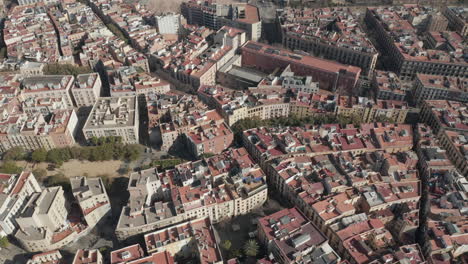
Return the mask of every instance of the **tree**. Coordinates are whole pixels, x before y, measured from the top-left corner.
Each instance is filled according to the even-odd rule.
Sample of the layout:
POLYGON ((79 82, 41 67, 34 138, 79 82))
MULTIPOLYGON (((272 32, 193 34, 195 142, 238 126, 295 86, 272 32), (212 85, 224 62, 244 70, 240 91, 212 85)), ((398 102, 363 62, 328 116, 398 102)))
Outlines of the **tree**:
POLYGON ((99 145, 98 144, 98 138, 94 136, 90 139, 90 143, 95 146, 99 145))
POLYGON ((376 123, 377 122, 386 123, 395 123, 395 120, 392 118, 384 115, 380 115, 375 118, 376 123))
POLYGON ((31 155, 31 160, 35 162, 42 162, 46 161, 48 152, 43 148, 39 148, 39 149, 34 150, 31 155))
POLYGON ((221 244, 221 246, 224 250, 229 251, 232 245, 231 241, 229 240, 224 240, 221 244))
POLYGON ((257 255, 259 247, 256 241, 252 239, 249 239, 244 246, 244 252, 247 256, 254 257, 257 255))
POLYGON ((0 246, 1 248, 5 248, 9 246, 10 243, 7 237, 8 236, 2 236, 4 237, 0 237, 0 246))
POLYGON ((32 171, 32 172, 34 176, 38 179, 44 179, 47 175, 47 171, 45 169, 39 168, 32 171))
POLYGON ((241 257, 242 253, 241 250, 237 249, 232 249, 234 250, 230 250, 228 256, 229 259, 236 258, 237 258, 241 257))
POLYGON ((71 187, 69 179, 63 174, 59 173, 48 177, 46 183, 46 187, 60 186, 65 190, 63 191, 67 192, 71 191, 71 187))
POLYGON ((76 146, 72 146, 74 147, 69 148, 70 155, 72 159, 82 159, 82 150, 84 150, 87 148, 81 148, 76 146))
POLYGON ((126 145, 125 148, 125 158, 131 161, 137 160, 140 157, 142 150, 141 146, 134 144, 130 145, 126 145))
POLYGON ((59 166, 61 166, 63 163, 64 159, 63 159, 61 151, 58 149, 51 149, 53 150, 48 151, 46 159, 48 162, 56 164, 59 166))
POLYGON ((7 150, 3 156, 3 159, 6 160, 22 160, 25 158, 26 154, 26 153, 22 147, 14 147, 8 150, 7 150))
POLYGON ((18 166, 13 162, 11 161, 6 161, 8 162, 4 162, 2 166, 0 166, 0 171, 1 173, 12 174, 18 174, 22 172, 22 168, 18 166))
POLYGON ((200 156, 203 158, 209 158, 215 156, 215 154, 214 153, 206 152, 208 153, 204 153, 200 156))
POLYGON ((53 63, 51 64, 47 64, 44 68, 44 74, 47 75, 73 75, 75 76, 80 74, 91 73, 92 71, 90 67, 82 66, 76 66, 71 64, 53 63))

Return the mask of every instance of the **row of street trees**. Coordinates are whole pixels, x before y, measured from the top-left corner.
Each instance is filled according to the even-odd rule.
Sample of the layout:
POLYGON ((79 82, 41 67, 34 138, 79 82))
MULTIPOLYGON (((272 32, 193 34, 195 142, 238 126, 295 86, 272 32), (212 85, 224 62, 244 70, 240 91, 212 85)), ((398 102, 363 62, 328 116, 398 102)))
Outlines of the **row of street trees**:
POLYGON ((91 141, 92 146, 81 147, 77 146, 46 150, 42 148, 37 149, 29 153, 20 147, 11 148, 3 156, 3 161, 20 160, 26 160, 34 162, 49 162, 61 166, 65 162, 74 159, 94 161, 115 160, 126 160, 133 161, 139 158, 143 150, 140 145, 132 144, 124 144, 120 137, 104 137, 102 138, 92 138, 91 141))
MULTIPOLYGON (((342 126, 345 126, 349 124, 353 124, 355 126, 359 126, 362 122, 362 117, 357 115, 346 116, 342 115, 328 114, 320 114, 322 115, 317 115, 300 118, 294 116, 286 117, 281 117, 270 119, 263 120, 257 117, 252 118, 248 118, 240 120, 233 125, 232 129, 235 135, 235 142, 239 144, 241 143, 242 132, 246 130, 258 127, 276 127, 299 126, 311 125, 334 124, 338 124, 342 126)), ((378 122, 390 123, 394 123, 395 121, 385 116, 378 116, 375 121, 378 122)))

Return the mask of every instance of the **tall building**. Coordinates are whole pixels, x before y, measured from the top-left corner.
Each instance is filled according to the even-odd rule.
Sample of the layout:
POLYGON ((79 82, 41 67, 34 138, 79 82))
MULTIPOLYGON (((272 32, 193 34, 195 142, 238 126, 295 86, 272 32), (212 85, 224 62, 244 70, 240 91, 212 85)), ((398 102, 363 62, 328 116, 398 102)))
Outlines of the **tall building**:
POLYGON ((430 15, 429 21, 427 25, 426 31, 429 32, 437 32, 446 31, 448 27, 448 21, 446 17, 439 12, 430 15))
POLYGON ((111 208, 110 201, 101 178, 87 178, 82 176, 70 179, 71 187, 73 195, 78 202, 79 205, 86 221, 87 225, 91 226, 95 226, 101 219, 110 213, 111 208))
POLYGON ((135 144, 139 143, 139 116, 138 101, 136 96, 124 96, 120 97, 102 97, 98 98, 89 115, 83 128, 83 133, 86 139, 89 140, 93 137, 103 137, 114 136, 121 137, 124 143, 135 144))
POLYGON ((76 77, 75 84, 71 89, 75 103, 77 107, 88 106, 93 106, 96 101, 96 99, 100 96, 102 84, 100 77, 98 73, 92 73, 90 74, 81 74, 76 77))
POLYGON ((461 6, 459 7, 447 7, 443 10, 443 14, 445 15, 448 20, 449 24, 449 27, 456 31, 461 35, 465 37, 468 35, 468 11, 466 7, 461 6))
POLYGON ((246 31, 249 39, 256 41, 261 38, 262 27, 262 23, 260 19, 259 12, 257 7, 246 3, 219 4, 212 0, 199 1, 191 0, 190 1, 181 3, 181 12, 187 20, 188 24, 195 24, 207 27, 214 30, 218 30, 224 26, 228 26, 244 30, 246 31))
POLYGON ((360 68, 353 66, 345 65, 335 62, 321 59, 307 55, 303 55, 291 52, 284 49, 280 49, 258 42, 249 41, 245 45, 241 47, 242 57, 242 66, 254 68, 269 74, 278 69, 284 69, 289 66, 291 71, 296 75, 301 76, 311 76, 314 81, 319 83, 319 88, 344 94, 351 93, 356 86, 361 72, 360 68))
MULTIPOLYGON (((21 211, 16 220, 19 226, 19 230, 15 234, 22 247, 29 251, 42 251, 58 249, 71 241, 67 239, 62 239, 58 240, 56 235, 60 234, 62 229, 67 226, 68 208, 62 187, 50 187, 39 193, 33 193, 25 206, 21 211)), ((71 239, 70 233, 67 233, 68 238, 71 239)))
POLYGON ((0 229, 0 236, 4 236, 12 234, 15 232, 18 226, 15 219, 19 212, 21 211, 31 195, 37 192, 42 192, 39 184, 34 176, 31 172, 24 171, 19 174, 1 174, 0 177, 0 229))
POLYGON ((180 33, 181 21, 181 15, 172 13, 173 14, 169 14, 159 15, 155 16, 155 20, 157 29, 160 34, 173 34, 177 35, 180 33))

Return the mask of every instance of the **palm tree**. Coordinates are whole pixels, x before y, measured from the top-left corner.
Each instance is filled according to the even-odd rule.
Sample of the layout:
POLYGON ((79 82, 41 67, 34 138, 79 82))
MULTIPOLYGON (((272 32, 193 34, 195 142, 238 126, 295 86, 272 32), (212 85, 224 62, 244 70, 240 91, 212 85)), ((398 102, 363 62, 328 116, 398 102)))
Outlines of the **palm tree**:
POLYGON ((259 247, 256 241, 251 239, 252 240, 248 240, 244 246, 244 251, 247 256, 254 257, 257 255, 259 247))

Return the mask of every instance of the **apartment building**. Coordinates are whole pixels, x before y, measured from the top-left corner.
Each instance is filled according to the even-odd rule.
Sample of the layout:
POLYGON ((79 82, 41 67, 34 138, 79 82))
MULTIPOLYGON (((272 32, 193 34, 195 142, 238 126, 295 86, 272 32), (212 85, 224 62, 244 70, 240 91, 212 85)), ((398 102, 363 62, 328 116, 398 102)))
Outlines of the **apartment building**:
POLYGON ((28 114, 10 115, 0 123, 0 150, 5 151, 16 146, 21 147, 27 150, 32 150, 40 148, 50 149, 70 146, 75 144, 74 134, 76 134, 76 130, 78 119, 74 110, 57 110, 52 113, 47 122, 42 114, 28 114))
POLYGON ((230 149, 218 155, 202 160, 177 165, 175 169, 159 172, 154 168, 131 174, 128 189, 130 196, 129 203, 122 210, 116 230, 116 234, 119 239, 124 239, 146 232, 176 224, 188 220, 208 217, 214 223, 235 216, 244 214, 263 204, 267 198, 267 190, 265 174, 253 161, 244 148, 239 149, 230 149))
POLYGON ((18 226, 15 219, 32 194, 37 192, 41 192, 41 189, 37 181, 32 172, 24 171, 19 174, 2 174, 0 177, 1 186, 0 201, 0 236, 5 236, 13 234, 16 230, 18 226))
POLYGON ((439 133, 440 144, 447 150, 447 154, 450 159, 459 171, 464 175, 468 175, 468 132, 452 131, 447 130, 439 133))
POLYGON ((419 104, 420 104, 425 100, 447 100, 463 102, 468 102, 468 80, 464 78, 437 75, 417 74, 413 91, 413 100, 419 104))
POLYGON ((368 262, 373 258, 377 257, 378 253, 371 249, 381 249, 393 246, 395 242, 390 232, 386 229, 381 221, 377 219, 373 219, 356 223, 350 225, 344 229, 337 232, 337 236, 339 237, 338 246, 338 253, 342 256, 344 260, 347 260, 351 263, 355 264, 368 262))
POLYGON ((132 80, 138 73, 136 68, 132 66, 121 66, 121 67, 107 71, 107 76, 110 92, 111 97, 132 96, 136 96, 136 91, 134 86, 132 80))
POLYGON ((95 103, 97 98, 101 95, 101 91, 102 83, 100 77, 98 73, 93 73, 89 74, 81 74, 76 77, 75 83, 71 90, 75 103, 77 107, 89 106, 93 106, 95 103))
POLYGON ((73 260, 72 264, 104 264, 103 256, 102 255, 98 249, 78 249, 73 259, 73 260))
POLYGON ((46 189, 45 189, 40 193, 35 193, 21 212, 18 218, 16 219, 21 229, 24 230, 30 227, 43 228, 54 230, 60 229, 64 223, 68 214, 63 189, 60 187, 51 187, 46 189))
POLYGON ((22 102, 22 111, 26 114, 32 116, 38 115, 42 115, 46 117, 53 113, 57 111, 62 111, 63 109, 67 109, 66 102, 63 97, 58 97, 38 98, 30 97, 22 102))
POLYGON ((141 244, 136 244, 115 250, 110 253, 110 263, 112 264, 116 264, 128 262, 139 259, 143 257, 144 257, 144 253, 143 248, 139 245, 141 244))
POLYGON ((20 67, 20 71, 21 75, 26 77, 39 75, 43 75, 43 70, 45 66, 45 64, 36 62, 26 61, 20 67))
POLYGON ((111 252, 111 257, 110 264, 120 264, 124 263, 133 264, 175 264, 174 258, 169 252, 165 251, 154 253, 146 257, 143 250, 139 244, 135 244, 121 249, 115 250, 111 252))
POLYGON ((385 121, 381 119, 388 119, 398 123, 404 123, 409 109, 409 107, 407 103, 403 101, 381 100, 374 100, 363 97, 357 97, 339 96, 337 100, 336 113, 337 115, 348 116, 354 116, 359 118, 365 123, 385 121))
POLYGON ((442 13, 438 12, 430 15, 429 21, 427 25, 426 31, 429 32, 440 32, 447 31, 448 25, 448 20, 442 13))
POLYGON ((339 263, 341 259, 339 255, 329 246, 327 237, 318 229, 296 208, 282 210, 273 214, 263 217, 258 220, 258 237, 261 243, 266 246, 269 252, 274 255, 274 259, 279 263, 283 264, 290 263, 302 263, 323 261, 323 263, 339 263))
MULTIPOLYGON (((62 237, 58 242, 56 238, 60 237, 61 229, 67 226, 68 208, 62 187, 51 187, 43 190, 39 193, 34 193, 29 200, 16 219, 19 226, 19 230, 15 234, 16 239, 20 242, 21 246, 25 249, 32 252, 37 251, 45 251, 59 248, 71 241, 62 237)), ((74 237, 67 233, 69 239, 74 237)))
POLYGON ((48 9, 42 3, 38 3, 33 6, 23 5, 28 3, 33 4, 38 0, 19 1, 20 5, 8 10, 7 18, 5 21, 3 36, 9 58, 17 58, 21 60, 29 60, 44 63, 54 63, 58 62, 60 55, 57 39, 58 37, 53 24, 47 13, 48 9))
POLYGON ((246 31, 249 39, 256 41, 261 38, 262 26, 258 9, 256 6, 244 3, 237 3, 229 4, 217 3, 211 0, 200 2, 192 0, 187 2, 183 2, 181 5, 181 13, 186 19, 188 24, 194 24, 207 27, 214 30, 218 30, 224 26, 234 27, 246 31))
POLYGON ((220 249, 219 242, 214 234, 212 225, 209 218, 202 218, 188 221, 177 225, 159 230, 145 235, 144 237, 147 253, 160 252, 168 252, 170 255, 182 257, 189 257, 193 255, 193 252, 196 252, 200 263, 208 263, 219 264, 223 263, 223 260, 220 249))
POLYGON ((344 64, 353 65, 362 68, 362 74, 367 76, 372 75, 378 58, 378 52, 359 25, 360 22, 349 8, 337 7, 339 8, 325 8, 313 9, 309 8, 303 9, 285 8, 277 13, 277 19, 281 25, 282 39, 283 45, 289 49, 293 50, 297 49, 312 53, 315 56, 337 61, 344 64))
POLYGON ((319 117, 325 115, 335 115, 336 104, 338 96, 331 94, 323 94, 317 93, 311 94, 298 92, 296 98, 291 98, 290 105, 290 115, 298 118, 302 118, 306 117, 311 116, 319 117))
POLYGON ((443 221, 428 221, 428 238, 422 247, 422 250, 432 263, 439 260, 446 260, 455 259, 466 253, 466 242, 463 242, 467 239, 468 235, 462 221, 455 222, 455 223, 443 221))
POLYGON ((156 15, 154 16, 156 24, 157 29, 160 34, 173 34, 177 35, 181 33, 181 14, 172 13, 170 14, 156 15))
POLYGON ((460 38, 451 38, 452 34, 447 34, 440 40, 446 44, 439 49, 432 49, 425 46, 423 41, 424 37, 419 35, 416 28, 431 9, 422 7, 417 5, 407 5, 403 6, 381 7, 367 8, 365 20, 369 28, 373 29, 377 35, 377 40, 387 55, 391 56, 391 61, 387 66, 398 74, 401 80, 413 80, 418 73, 466 78, 467 74, 468 65, 463 58, 465 56, 464 45, 460 38), (414 15, 407 15, 410 13, 414 15), (418 17, 422 19, 415 19, 418 17))
POLYGON ((256 69, 269 74, 278 69, 284 69, 289 65, 291 70, 295 75, 302 76, 311 76, 313 81, 318 82, 320 89, 324 89, 329 91, 341 93, 351 93, 356 86, 360 75, 361 69, 354 66, 345 65, 335 62, 329 61, 306 55, 291 52, 284 49, 280 49, 261 43, 250 41, 241 47, 242 59, 242 66, 256 69))
POLYGON ((372 82, 372 87, 376 94, 376 99, 383 100, 387 100, 404 101, 406 96, 406 88, 399 78, 395 73, 386 71, 381 71, 377 70, 374 74, 372 82))
POLYGON ((421 194, 421 188, 419 182, 404 182, 400 183, 390 183, 392 184, 381 183, 372 185, 363 192, 363 197, 360 205, 363 210, 367 213, 386 209, 397 204, 413 203, 417 204, 420 198, 421 194))
POLYGON ((33 255, 31 258, 26 264, 64 264, 63 256, 61 254, 59 250, 53 250, 51 251, 45 252, 33 255))
POLYGON ((206 153, 218 154, 229 147, 232 143, 234 138, 234 134, 231 129, 227 124, 223 122, 223 123, 218 125, 214 124, 211 124, 203 126, 199 126, 185 134, 187 141, 187 146, 188 150, 193 156, 198 157, 206 153))
POLYGON ((83 128, 83 133, 86 139, 89 140, 93 137, 99 137, 116 136, 121 137, 124 143, 133 144, 137 144, 139 141, 139 116, 138 101, 136 96, 123 96, 121 97, 102 97, 98 98, 89 115, 83 128))
POLYGON ((256 117, 263 120, 278 117, 285 117, 289 116, 289 111, 290 107, 286 95, 287 90, 282 88, 281 86, 269 86, 264 88, 252 88, 246 91, 238 91, 232 90, 219 86, 202 86, 198 91, 199 97, 217 110, 224 118, 227 123, 231 126, 238 121, 247 118, 252 118, 256 117))
POLYGON ((72 192, 80 207, 87 225, 90 226, 95 226, 101 219, 105 217, 109 214, 111 210, 110 201, 101 178, 87 178, 83 176, 72 178, 70 180, 72 192))
POLYGON ((25 5, 30 5, 39 3, 48 4, 55 3, 58 1, 52 0, 19 0, 18 3, 20 6, 25 5))
POLYGON ((459 6, 461 7, 447 6, 443 11, 443 13, 448 20, 450 28, 458 32, 461 36, 466 37, 468 34, 468 21, 467 23, 468 16, 468 12, 466 8, 467 7, 459 6))
POLYGON ((146 95, 146 100, 148 119, 148 127, 151 143, 155 145, 160 145, 162 140, 161 150, 162 149, 168 150, 182 132, 182 127, 184 127, 182 116, 192 112, 203 112, 207 110, 207 107, 195 96, 183 95, 176 93, 170 92, 162 94, 158 94, 151 92, 146 95), (168 117, 174 123, 173 130, 172 126, 166 117, 168 117), (162 134, 156 134, 157 136, 150 135, 153 133, 159 133, 160 130, 162 134), (181 123, 177 123, 177 119, 183 122, 181 123), (167 129, 165 124, 171 127, 167 129))
POLYGON ((158 57, 159 64, 164 72, 172 78, 184 84, 191 86, 196 90, 201 85, 214 85, 216 82, 216 72, 231 59, 235 56, 237 48, 244 44, 246 40, 246 36, 245 31, 232 27, 224 26, 218 30, 213 39, 213 44, 209 47, 207 42, 200 36, 196 34, 192 34, 184 42, 179 42, 172 46, 165 52, 158 57))
POLYGON ((64 98, 67 108, 72 109, 74 105, 72 100, 71 93, 71 89, 74 83, 75 79, 72 75, 45 75, 41 76, 36 76, 28 77, 24 78, 21 84, 22 89, 20 97, 23 101, 31 97, 38 98, 45 98, 49 97, 64 98))
POLYGON ((440 132, 446 130, 453 131, 464 132, 468 131, 468 120, 465 119, 468 113, 467 103, 458 102, 454 101, 442 100, 426 100, 422 103, 420 115, 420 120, 424 122, 430 126, 434 132, 434 134, 439 135, 440 132))
MULTIPOLYGON (((162 142, 161 149, 166 151, 170 149, 177 140, 188 140, 188 134, 192 132, 197 135, 197 130, 201 132, 206 128, 207 132, 211 126, 214 129, 220 129, 221 136, 226 133, 226 137, 229 133, 230 129, 225 126, 222 116, 215 110, 193 109, 179 109, 175 108, 170 110, 168 114, 170 118, 170 121, 159 124, 160 133, 162 142)), ((195 148, 194 153, 197 152, 195 148)), ((190 143, 189 141, 184 143, 190 143)))
POLYGON ((127 96, 142 95, 146 95, 151 92, 159 94, 166 93, 170 91, 170 84, 162 79, 152 76, 145 72, 138 72, 134 66, 123 66, 116 69, 110 70, 107 71, 110 92, 112 97, 127 96))
POLYGON ((150 76, 151 75, 144 73, 146 74, 140 74, 133 79, 133 84, 138 95, 148 95, 149 93, 160 94, 166 94, 170 92, 171 87, 170 83, 166 81, 156 77, 150 76))
POLYGON ((384 150, 390 153, 395 153, 401 151, 409 151, 413 146, 413 135, 410 125, 402 124, 368 123, 370 124, 361 124, 361 128, 356 128, 352 126, 342 128, 337 124, 332 124, 320 126, 293 127, 268 129, 264 127, 247 130, 243 132, 243 144, 252 156, 260 165, 265 171, 269 171, 266 167, 268 161, 282 157, 307 156, 314 157, 312 156, 331 154, 335 152, 348 153, 355 155, 377 150, 384 150))

